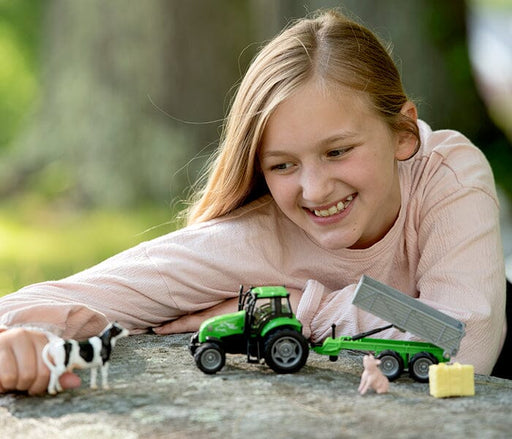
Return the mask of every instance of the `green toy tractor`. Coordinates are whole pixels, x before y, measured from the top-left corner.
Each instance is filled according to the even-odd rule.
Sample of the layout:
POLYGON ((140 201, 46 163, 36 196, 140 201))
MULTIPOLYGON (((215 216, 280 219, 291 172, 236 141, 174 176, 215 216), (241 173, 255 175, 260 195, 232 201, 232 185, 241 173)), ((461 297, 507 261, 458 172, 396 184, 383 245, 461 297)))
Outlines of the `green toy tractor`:
POLYGON ((244 294, 242 285, 239 294, 238 312, 226 314, 208 319, 202 323, 198 331, 192 336, 189 346, 191 352, 199 369, 208 374, 213 374, 221 370, 225 363, 226 354, 247 354, 247 361, 251 363, 260 363, 263 359, 271 369, 278 373, 294 373, 301 369, 307 361, 309 350, 309 344, 302 334, 302 326, 293 313, 290 305, 288 292, 283 286, 268 286, 251 288, 244 294))

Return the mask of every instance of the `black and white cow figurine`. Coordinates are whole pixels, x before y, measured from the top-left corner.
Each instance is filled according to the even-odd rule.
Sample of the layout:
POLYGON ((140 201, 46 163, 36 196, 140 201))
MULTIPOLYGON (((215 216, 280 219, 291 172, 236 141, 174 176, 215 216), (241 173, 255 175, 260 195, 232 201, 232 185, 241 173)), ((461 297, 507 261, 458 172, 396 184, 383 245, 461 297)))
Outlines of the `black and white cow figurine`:
POLYGON ((97 369, 101 367, 102 383, 102 387, 108 390, 108 367, 112 349, 118 339, 129 335, 129 331, 116 323, 109 324, 98 336, 92 337, 85 341, 79 342, 75 340, 66 340, 56 337, 50 341, 43 349, 42 354, 43 360, 51 372, 48 388, 48 393, 53 395, 63 390, 59 382, 59 378, 64 372, 79 369, 91 368, 90 388, 96 389, 97 369))

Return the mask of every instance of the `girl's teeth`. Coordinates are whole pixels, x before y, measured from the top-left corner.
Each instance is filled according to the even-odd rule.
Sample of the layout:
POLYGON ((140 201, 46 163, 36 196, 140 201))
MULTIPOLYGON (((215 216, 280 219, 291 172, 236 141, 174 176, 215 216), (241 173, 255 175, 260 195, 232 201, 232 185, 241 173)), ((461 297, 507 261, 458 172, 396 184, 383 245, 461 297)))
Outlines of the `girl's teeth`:
POLYGON ((324 217, 330 216, 340 212, 345 209, 346 206, 353 200, 353 196, 351 195, 345 199, 345 202, 341 201, 335 206, 330 207, 328 210, 314 210, 314 214, 317 216, 324 217))

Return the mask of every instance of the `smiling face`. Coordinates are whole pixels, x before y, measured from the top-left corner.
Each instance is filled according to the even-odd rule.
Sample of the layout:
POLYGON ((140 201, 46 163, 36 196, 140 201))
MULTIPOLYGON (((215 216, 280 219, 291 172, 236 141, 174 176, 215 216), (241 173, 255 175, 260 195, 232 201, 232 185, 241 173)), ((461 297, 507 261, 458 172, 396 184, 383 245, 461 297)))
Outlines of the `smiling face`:
POLYGON ((367 248, 381 239, 391 228, 399 213, 401 199, 397 163, 397 159, 408 158, 414 151, 416 139, 411 136, 393 132, 380 116, 373 110, 363 96, 354 92, 326 87, 315 81, 310 81, 301 87, 290 97, 279 105, 269 119, 264 132, 259 153, 259 159, 264 177, 272 196, 283 213, 321 246, 328 249, 357 248, 367 248))

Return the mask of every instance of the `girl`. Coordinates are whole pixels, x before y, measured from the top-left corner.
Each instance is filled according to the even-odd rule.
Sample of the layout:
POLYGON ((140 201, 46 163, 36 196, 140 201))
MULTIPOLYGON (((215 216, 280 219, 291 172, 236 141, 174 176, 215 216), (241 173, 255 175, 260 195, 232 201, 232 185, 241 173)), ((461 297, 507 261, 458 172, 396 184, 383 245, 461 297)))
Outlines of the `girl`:
MULTIPOLYGON (((474 365, 477 373, 490 373, 500 349, 504 331, 505 276, 498 221, 498 204, 491 170, 483 155, 465 136, 453 131, 432 131, 427 124, 417 119, 416 108, 404 93, 399 74, 388 53, 371 32, 333 11, 296 22, 263 48, 250 67, 232 104, 219 150, 209 170, 206 183, 189 210, 188 227, 140 245, 83 272, 60 281, 32 285, 0 300, 0 322, 5 330, 0 336, 0 391, 17 390, 39 393, 46 389, 49 374, 39 355, 46 338, 43 332, 18 326, 28 325, 66 337, 83 338, 97 333, 114 319, 135 333, 150 331, 161 334, 194 331, 205 317, 235 310, 238 285, 285 284, 292 294, 292 300, 307 337, 316 342, 329 335, 332 323, 336 323, 339 334, 353 334, 386 324, 351 305, 352 292, 362 274, 367 274, 466 323, 466 333, 456 360, 474 365)), ((407 339, 412 336, 390 328, 382 337, 407 339)), ((63 377, 63 387, 77 386, 76 375, 63 377)))

